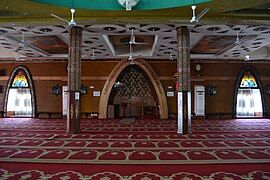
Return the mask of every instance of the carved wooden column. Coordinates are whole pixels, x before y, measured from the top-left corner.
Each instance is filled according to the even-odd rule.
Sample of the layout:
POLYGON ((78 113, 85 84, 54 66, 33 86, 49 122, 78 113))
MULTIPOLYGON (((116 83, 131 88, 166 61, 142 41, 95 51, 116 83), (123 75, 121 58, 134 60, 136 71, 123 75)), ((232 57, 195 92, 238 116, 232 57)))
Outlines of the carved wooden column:
POLYGON ((82 37, 82 28, 76 26, 72 26, 69 33, 70 39, 69 49, 68 68, 68 102, 67 123, 67 133, 72 134, 80 133, 80 104, 81 74, 81 59, 82 37))
POLYGON ((190 34, 189 29, 185 26, 177 28, 177 49, 178 53, 177 66, 177 70, 178 92, 178 133, 183 134, 187 134, 191 132, 191 102, 190 81, 190 34))

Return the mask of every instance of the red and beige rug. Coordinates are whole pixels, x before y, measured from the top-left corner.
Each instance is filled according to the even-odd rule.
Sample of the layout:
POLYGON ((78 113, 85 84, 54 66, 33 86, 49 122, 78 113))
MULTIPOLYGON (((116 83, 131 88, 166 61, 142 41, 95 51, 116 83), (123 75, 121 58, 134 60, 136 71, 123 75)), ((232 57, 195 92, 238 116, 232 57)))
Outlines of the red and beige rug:
POLYGON ((119 120, 83 119, 81 123, 82 134, 72 135, 65 134, 65 120, 57 119, 1 118, 0 123, 0 179, 107 179, 212 179, 270 179, 270 119, 243 119, 221 120, 192 120, 192 135, 180 135, 176 133, 177 122, 173 120, 148 119, 136 120, 131 123, 123 123, 119 120))

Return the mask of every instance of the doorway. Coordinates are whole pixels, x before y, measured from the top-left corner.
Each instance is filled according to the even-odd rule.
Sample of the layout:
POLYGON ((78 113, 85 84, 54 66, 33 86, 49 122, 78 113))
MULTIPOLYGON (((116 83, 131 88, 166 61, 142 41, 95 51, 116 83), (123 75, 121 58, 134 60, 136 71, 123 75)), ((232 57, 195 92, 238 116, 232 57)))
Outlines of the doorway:
POLYGON ((239 117, 262 117, 263 115, 262 103, 261 98, 260 90, 258 89, 240 89, 238 90, 237 101, 237 112, 236 116, 239 117))
POLYGON ((263 101, 259 84, 259 79, 256 73, 253 69, 249 68, 246 68, 240 75, 239 82, 237 87, 236 104, 236 117, 239 118, 250 118, 263 117, 263 101))
POLYGON ((32 111, 31 95, 30 90, 29 88, 10 88, 9 93, 7 105, 7 116, 12 117, 17 117, 15 116, 24 117, 31 117, 32 111))

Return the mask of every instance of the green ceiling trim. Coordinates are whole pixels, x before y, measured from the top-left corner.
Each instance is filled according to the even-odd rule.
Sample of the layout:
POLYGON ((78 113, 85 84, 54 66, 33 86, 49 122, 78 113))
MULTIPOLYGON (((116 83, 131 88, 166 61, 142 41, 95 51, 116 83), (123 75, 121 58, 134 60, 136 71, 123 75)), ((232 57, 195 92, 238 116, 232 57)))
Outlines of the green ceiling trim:
MULTIPOLYGON (((118 4, 117 0, 32 0, 32 1, 40 3, 53 5, 56 6, 72 8, 81 9, 102 10, 125 10, 122 6, 118 4)), ((138 4, 134 8, 134 10, 148 10, 163 9, 179 7, 188 6, 192 5, 193 3, 198 4, 208 2, 213 0, 140 0, 138 4)))

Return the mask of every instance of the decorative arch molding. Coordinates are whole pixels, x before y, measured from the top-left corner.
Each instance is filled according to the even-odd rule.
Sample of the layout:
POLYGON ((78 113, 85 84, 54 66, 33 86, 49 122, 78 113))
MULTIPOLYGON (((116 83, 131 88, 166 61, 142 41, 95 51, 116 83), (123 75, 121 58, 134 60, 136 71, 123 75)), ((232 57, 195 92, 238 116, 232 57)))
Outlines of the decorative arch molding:
POLYGON ((32 111, 31 117, 35 117, 36 113, 36 97, 34 91, 34 87, 32 77, 29 70, 25 67, 23 66, 19 66, 15 68, 9 77, 8 84, 7 82, 7 87, 5 93, 5 99, 4 112, 7 112, 7 106, 9 91, 10 88, 13 80, 16 75, 16 72, 21 69, 25 72, 27 80, 29 84, 31 95, 32 111))
MULTIPOLYGON (((152 68, 145 60, 141 59, 136 59, 138 60, 134 61, 135 65, 137 65, 141 68, 142 68, 149 78, 156 92, 158 100, 158 103, 160 107, 160 118, 163 119, 167 119, 168 117, 168 110, 167 101, 164 90, 161 83, 158 78, 158 77, 152 68)), ((102 91, 99 106, 99 118, 103 119, 108 117, 107 116, 107 108, 110 94, 113 87, 114 83, 120 74, 126 67, 130 65, 130 61, 124 60, 122 60, 115 66, 105 84, 102 91)))
POLYGON ((240 72, 238 75, 236 83, 234 92, 233 112, 233 117, 236 118, 237 118, 236 116, 237 112, 236 114, 237 99, 238 89, 240 86, 240 85, 243 75, 246 71, 250 71, 255 78, 255 79, 257 83, 258 89, 260 90, 261 96, 262 105, 263 113, 263 117, 266 117, 266 110, 264 100, 264 95, 262 87, 263 87, 261 81, 260 77, 256 70, 253 67, 249 66, 245 66, 240 72))

